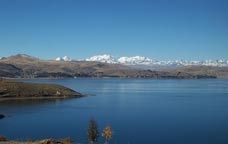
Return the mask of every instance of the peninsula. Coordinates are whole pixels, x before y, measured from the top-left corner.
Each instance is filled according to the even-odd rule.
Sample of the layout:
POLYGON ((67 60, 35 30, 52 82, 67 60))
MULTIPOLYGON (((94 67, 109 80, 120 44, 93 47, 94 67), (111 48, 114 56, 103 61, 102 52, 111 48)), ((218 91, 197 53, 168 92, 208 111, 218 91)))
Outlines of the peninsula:
POLYGON ((82 94, 79 93, 71 89, 67 88, 66 87, 54 84, 40 84, 30 83, 18 82, 10 80, 2 80, 4 79, 0 80, 0 100, 22 99, 36 99, 55 98, 67 98, 82 97, 82 94))

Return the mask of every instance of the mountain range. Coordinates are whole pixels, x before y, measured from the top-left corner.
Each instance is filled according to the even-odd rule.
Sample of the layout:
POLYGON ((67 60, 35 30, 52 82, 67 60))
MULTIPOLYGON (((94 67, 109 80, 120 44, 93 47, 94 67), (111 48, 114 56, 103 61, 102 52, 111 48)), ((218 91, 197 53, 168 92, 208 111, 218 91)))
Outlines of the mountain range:
POLYGON ((175 67, 176 66, 165 67, 161 69, 156 67, 150 68, 150 60, 146 58, 135 57, 130 59, 122 57, 119 61, 114 63, 112 61, 116 59, 109 55, 104 55, 101 57, 94 57, 84 60, 73 60, 69 57, 65 57, 54 60, 45 60, 24 54, 19 54, 7 57, 0 58, 0 77, 17 78, 30 78, 51 77, 55 78, 66 77, 113 77, 136 78, 157 78, 168 79, 187 79, 210 78, 228 78, 228 67, 224 66, 190 65, 186 65, 175 67), (121 63, 120 61, 130 61, 129 63, 121 63), (145 61, 148 61, 147 65, 145 61), (143 62, 138 62, 140 60, 143 62))
MULTIPOLYGON (((113 64, 120 64, 134 66, 132 65, 150 66, 150 67, 155 66, 155 67, 162 66, 162 67, 169 66, 175 67, 178 66, 205 66, 224 67, 228 67, 228 60, 221 60, 223 59, 217 60, 213 60, 195 61, 180 60, 170 61, 161 61, 153 59, 148 58, 143 56, 123 57, 116 58, 111 55, 107 54, 103 54, 105 55, 99 55, 93 56, 89 58, 87 58, 83 61, 90 61, 106 63, 113 64)), ((57 61, 71 61, 71 58, 65 56, 61 58, 61 57, 56 58, 57 61)))

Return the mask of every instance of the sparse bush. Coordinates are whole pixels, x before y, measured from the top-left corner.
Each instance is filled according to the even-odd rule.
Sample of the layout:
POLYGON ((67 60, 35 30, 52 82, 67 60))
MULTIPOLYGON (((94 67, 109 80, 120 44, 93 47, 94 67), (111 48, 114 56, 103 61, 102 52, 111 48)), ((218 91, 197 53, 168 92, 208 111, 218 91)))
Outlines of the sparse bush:
POLYGON ((87 135, 88 133, 88 139, 89 143, 91 143, 92 144, 97 142, 99 135, 98 127, 96 121, 93 119, 91 119, 89 123, 88 131, 87 135))

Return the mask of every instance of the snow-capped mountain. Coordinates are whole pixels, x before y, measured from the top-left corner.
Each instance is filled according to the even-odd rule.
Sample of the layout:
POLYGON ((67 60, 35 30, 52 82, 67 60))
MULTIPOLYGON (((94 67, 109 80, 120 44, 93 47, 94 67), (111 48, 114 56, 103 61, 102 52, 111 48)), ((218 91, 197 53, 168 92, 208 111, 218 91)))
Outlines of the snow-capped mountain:
POLYGON ((62 57, 58 57, 54 60, 59 61, 71 61, 71 58, 67 57, 69 56, 66 56, 62 57))
MULTIPOLYGON (((171 61, 162 61, 156 60, 141 56, 125 57, 121 57, 117 58, 112 56, 113 55, 105 54, 103 55, 99 55, 93 56, 84 60, 85 61, 91 61, 107 63, 114 64, 120 64, 132 66, 138 66, 136 65, 147 66, 187 66, 207 66, 224 67, 228 67, 228 60, 214 60, 196 61, 179 60, 171 61)), ((63 56, 65 57, 58 57, 54 60, 59 61, 72 61, 72 59, 67 56, 63 56)))
POLYGON ((224 67, 228 67, 228 60, 214 60, 196 61, 179 60, 171 61, 163 61, 155 60, 145 57, 141 56, 125 57, 116 58, 110 55, 106 54, 102 55, 100 55, 94 56, 85 60, 86 61, 94 61, 108 63, 117 64, 132 65, 136 65, 155 66, 209 66, 224 67))
POLYGON ((54 60, 59 61, 61 61, 64 60, 60 57, 58 57, 54 60))
POLYGON ((148 65, 154 62, 153 60, 146 57, 139 56, 135 56, 133 57, 121 57, 117 60, 118 62, 118 63, 130 65, 148 65))
POLYGON ((152 63, 154 61, 150 59, 145 57, 140 56, 128 57, 124 57, 116 58, 108 54, 103 54, 105 55, 99 55, 93 56, 89 58, 86 59, 86 61, 94 61, 99 62, 110 63, 115 64, 120 63, 118 64, 133 65, 139 65, 139 64, 143 65, 147 65, 152 63))
POLYGON ((105 55, 100 55, 89 57, 91 58, 86 59, 86 61, 93 61, 107 63, 112 63, 113 64, 118 63, 116 59, 112 56, 107 54, 103 54, 105 55))

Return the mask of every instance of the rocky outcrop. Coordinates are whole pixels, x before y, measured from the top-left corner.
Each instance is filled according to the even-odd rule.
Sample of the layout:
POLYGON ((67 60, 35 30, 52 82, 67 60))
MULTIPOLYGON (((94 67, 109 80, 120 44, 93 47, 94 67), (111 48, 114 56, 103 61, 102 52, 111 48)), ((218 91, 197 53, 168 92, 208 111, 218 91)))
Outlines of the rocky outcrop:
POLYGON ((0 137, 0 144, 73 144, 73 141, 72 140, 68 138, 60 140, 52 139, 48 139, 33 141, 19 141, 7 140, 5 137, 1 136, 0 137))
POLYGON ((20 77, 22 73, 22 70, 19 68, 11 64, 1 63, 0 64, 0 77, 12 77, 10 78, 20 77))
POLYGON ((7 140, 4 136, 0 136, 0 144, 3 142, 6 142, 7 140))
POLYGON ((6 118, 5 117, 5 115, 1 114, 0 115, 0 119, 6 118))

